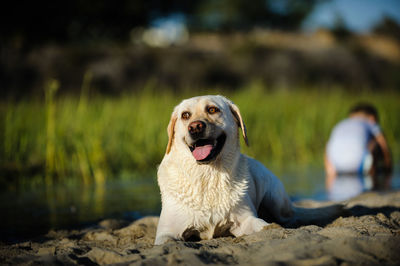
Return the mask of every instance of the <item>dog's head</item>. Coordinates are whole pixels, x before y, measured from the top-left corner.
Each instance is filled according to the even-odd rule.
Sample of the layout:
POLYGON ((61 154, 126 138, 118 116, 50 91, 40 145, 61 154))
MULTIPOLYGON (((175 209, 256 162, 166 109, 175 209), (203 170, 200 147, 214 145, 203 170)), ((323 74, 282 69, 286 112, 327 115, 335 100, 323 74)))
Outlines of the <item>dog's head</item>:
POLYGON ((168 129, 169 142, 166 151, 167 155, 175 144, 185 152, 191 153, 195 160, 199 163, 205 164, 214 161, 221 154, 225 152, 234 152, 239 148, 238 127, 240 127, 245 141, 248 146, 248 141, 246 133, 246 129, 238 107, 225 97, 219 96, 202 96, 186 99, 176 106, 172 114, 168 129))

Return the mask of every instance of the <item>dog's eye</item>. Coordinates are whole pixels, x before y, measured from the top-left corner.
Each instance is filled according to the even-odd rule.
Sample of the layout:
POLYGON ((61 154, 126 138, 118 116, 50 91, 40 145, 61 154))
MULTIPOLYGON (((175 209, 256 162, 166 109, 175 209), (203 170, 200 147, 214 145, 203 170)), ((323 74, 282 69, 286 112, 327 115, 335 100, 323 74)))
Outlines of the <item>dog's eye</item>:
POLYGON ((209 106, 207 110, 209 114, 213 114, 219 112, 220 111, 217 107, 211 106, 210 108, 209 106))
POLYGON ((181 116, 183 120, 184 119, 185 120, 189 119, 191 115, 190 112, 183 112, 181 116))

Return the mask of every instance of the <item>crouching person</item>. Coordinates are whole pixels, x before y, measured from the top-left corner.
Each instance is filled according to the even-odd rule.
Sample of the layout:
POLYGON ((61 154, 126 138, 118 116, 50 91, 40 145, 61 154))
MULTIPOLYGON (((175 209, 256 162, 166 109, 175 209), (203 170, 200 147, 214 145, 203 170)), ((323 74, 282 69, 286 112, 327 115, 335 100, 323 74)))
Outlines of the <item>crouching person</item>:
POLYGON ((326 148, 325 157, 326 187, 331 200, 344 200, 357 195, 365 190, 373 188, 374 189, 389 188, 391 180, 392 162, 388 145, 386 140, 378 123, 379 121, 378 113, 375 107, 369 104, 362 103, 353 107, 349 113, 349 117, 343 120, 336 125, 332 131, 326 148), (379 180, 382 172, 384 173, 383 180, 379 180))

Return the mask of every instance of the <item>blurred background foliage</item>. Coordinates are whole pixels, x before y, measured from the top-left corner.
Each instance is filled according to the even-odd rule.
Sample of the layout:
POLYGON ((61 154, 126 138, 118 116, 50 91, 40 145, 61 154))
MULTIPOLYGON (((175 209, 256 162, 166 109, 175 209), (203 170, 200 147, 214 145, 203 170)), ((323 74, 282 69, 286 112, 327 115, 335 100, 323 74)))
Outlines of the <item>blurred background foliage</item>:
POLYGON ((194 0, 189 2, 181 0, 128 0, 110 1, 106 0, 92 1, 73 0, 69 1, 58 1, 40 0, 35 2, 29 1, 13 1, 1 11, 1 30, 3 37, 3 41, 14 41, 21 42, 25 46, 37 45, 47 42, 63 42, 102 41, 106 40, 119 41, 127 41, 131 30, 136 27, 147 27, 157 19, 174 14, 182 14, 186 18, 189 29, 202 31, 215 30, 232 31, 252 29, 256 26, 268 26, 276 28, 292 30, 298 29, 302 21, 312 10, 317 1, 313 0, 300 1, 288 0, 275 1, 271 0, 255 0, 250 3, 243 0, 194 0))
POLYGON ((1 97, 8 99, 19 99, 29 97, 44 97, 43 88, 48 79, 55 77, 61 84, 58 94, 79 94, 84 74, 89 71, 92 76, 92 93, 115 96, 134 91, 140 91, 150 80, 163 89, 178 91, 211 88, 238 89, 255 80, 261 81, 266 88, 274 89, 283 87, 290 90, 294 88, 312 86, 325 91, 340 86, 347 90, 357 91, 366 90, 398 90, 400 86, 400 25, 393 16, 382 16, 366 34, 354 33, 340 13, 336 13, 331 26, 316 28, 311 17, 321 13, 318 8, 322 5, 341 1, 328 1, 257 0, 250 3, 244 0, 160 1, 155 0, 95 1, 73 1, 13 1, 0 11, 1 56, 0 67, 1 97))
MULTIPOLYGON (((174 93, 156 91, 154 87, 148 88, 142 92, 115 98, 96 97, 88 98, 85 94, 79 98, 67 96, 54 100, 54 84, 49 84, 45 102, 24 100, 17 103, 3 104, 0 118, 4 127, 1 135, 0 152, 2 160, 2 179, 14 185, 18 182, 17 176, 45 176, 47 183, 67 177, 75 177, 82 180, 85 184, 96 183, 104 183, 106 177, 118 178, 129 173, 139 173, 147 177, 150 173, 154 175, 158 164, 164 155, 167 139, 166 129, 173 106, 185 97, 190 97, 191 93, 180 95, 178 99, 174 93)), ((305 166, 322 167, 324 148, 333 125, 338 121, 346 117, 348 109, 354 104, 353 98, 372 102, 380 109, 381 124, 398 159, 399 144, 396 138, 400 133, 400 123, 396 116, 400 113, 399 93, 389 92, 383 95, 373 92, 367 92, 354 94, 342 91, 329 92, 307 91, 288 92, 284 91, 266 92, 261 83, 254 83, 236 92, 222 91, 239 106, 248 129, 250 148, 242 145, 244 152, 258 159, 279 173, 288 168, 305 166)))

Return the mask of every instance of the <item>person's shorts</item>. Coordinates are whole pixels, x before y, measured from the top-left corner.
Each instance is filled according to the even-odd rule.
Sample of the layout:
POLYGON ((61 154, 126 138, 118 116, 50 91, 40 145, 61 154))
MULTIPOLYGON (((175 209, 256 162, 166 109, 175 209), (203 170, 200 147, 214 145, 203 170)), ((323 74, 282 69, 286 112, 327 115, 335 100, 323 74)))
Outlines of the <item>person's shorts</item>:
POLYGON ((373 157, 371 153, 368 152, 364 153, 364 154, 361 159, 353 158, 346 158, 346 156, 345 155, 341 156, 329 156, 329 158, 335 169, 338 175, 343 174, 350 174, 367 175, 369 172, 372 166, 373 162, 373 157))

